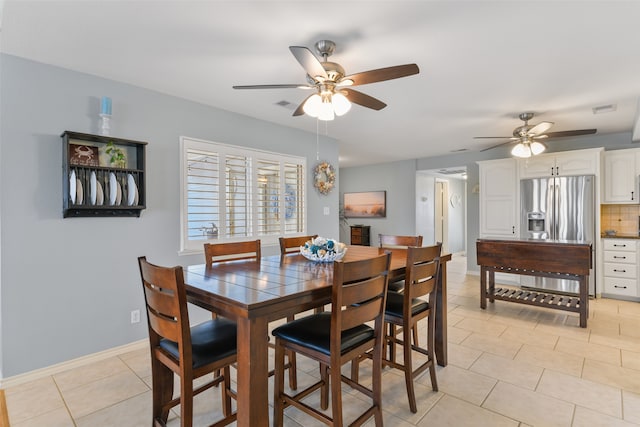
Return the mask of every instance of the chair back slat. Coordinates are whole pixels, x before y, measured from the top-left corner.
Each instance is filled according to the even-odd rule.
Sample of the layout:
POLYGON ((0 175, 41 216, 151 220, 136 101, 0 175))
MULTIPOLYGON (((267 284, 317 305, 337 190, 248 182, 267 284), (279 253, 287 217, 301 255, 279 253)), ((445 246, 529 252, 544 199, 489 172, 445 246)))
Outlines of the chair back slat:
POLYGON ((182 343, 184 335, 189 336, 186 332, 189 327, 188 312, 186 308, 186 292, 184 284, 183 268, 179 266, 170 268, 156 266, 146 261, 146 257, 139 257, 139 263, 147 312, 149 332, 152 337, 152 332, 157 335, 156 339, 165 338, 175 342, 182 343))
POLYGON ((338 344, 341 331, 360 325, 373 320, 381 321, 384 314, 384 307, 388 282, 388 276, 391 254, 387 253, 375 257, 362 260, 348 262, 338 261, 334 262, 334 274, 332 292, 332 343, 338 344))
POLYGON ((420 264, 415 264, 413 267, 411 282, 407 281, 405 283, 405 287, 410 286, 411 292, 413 298, 418 298, 432 292, 437 284, 437 274, 439 266, 439 262, 435 260, 431 262, 420 264))
POLYGON ((207 266, 217 262, 233 260, 252 259, 260 260, 261 256, 261 244, 259 239, 254 241, 233 242, 213 244, 205 243, 204 246, 205 259, 207 266))
POLYGON ((416 236, 392 235, 387 235, 379 234, 379 247, 387 247, 391 248, 396 247, 411 247, 413 246, 418 247, 422 247, 423 236, 420 235, 416 236))
POLYGON ((308 241, 317 237, 317 235, 311 235, 307 236, 287 237, 280 237, 279 240, 281 256, 285 254, 290 253, 300 252, 300 247, 304 245, 308 241))
POLYGON ((440 265, 441 243, 432 246, 416 248, 417 247, 409 247, 407 253, 407 261, 405 285, 405 306, 410 306, 410 300, 429 294, 433 295, 436 290, 436 286, 440 269, 440 265))

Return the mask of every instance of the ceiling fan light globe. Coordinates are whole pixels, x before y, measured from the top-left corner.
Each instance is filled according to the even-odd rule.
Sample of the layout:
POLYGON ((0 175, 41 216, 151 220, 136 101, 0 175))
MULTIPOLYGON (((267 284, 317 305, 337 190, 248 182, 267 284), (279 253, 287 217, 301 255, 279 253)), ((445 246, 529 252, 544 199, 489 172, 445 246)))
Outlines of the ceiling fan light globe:
POLYGON ((532 153, 531 149, 528 144, 519 143, 512 149, 511 153, 513 156, 521 158, 527 158, 531 157, 532 153))
POLYGON ((530 150, 532 154, 533 155, 537 155, 542 153, 546 150, 546 146, 539 142, 535 141, 530 144, 530 150))
POLYGON ((308 115, 312 117, 318 117, 321 111, 322 101, 321 97, 317 93, 308 98, 303 107, 303 111, 308 115))
POLYGON ((329 101, 330 102, 322 102, 320 106, 320 110, 319 112, 318 119, 324 121, 330 121, 335 119, 333 104, 329 101))
POLYGON ((345 114, 350 110, 351 106, 351 102, 341 93, 338 92, 333 95, 332 100, 334 111, 337 116, 341 116, 345 114))

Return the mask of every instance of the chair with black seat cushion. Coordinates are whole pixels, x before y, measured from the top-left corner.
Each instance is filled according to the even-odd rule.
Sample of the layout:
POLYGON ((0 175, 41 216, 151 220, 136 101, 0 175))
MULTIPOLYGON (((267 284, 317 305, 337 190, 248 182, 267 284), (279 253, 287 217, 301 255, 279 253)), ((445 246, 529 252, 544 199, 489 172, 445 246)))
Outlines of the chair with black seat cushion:
POLYGON ((343 426, 341 382, 344 382, 372 399, 372 405, 351 424, 359 425, 374 416, 376 426, 382 426, 382 400, 381 383, 383 340, 383 320, 390 261, 390 254, 386 253, 369 259, 348 262, 334 261, 332 290, 331 311, 311 315, 282 325, 272 332, 276 339, 276 372, 274 386, 274 426, 283 426, 283 409, 291 405, 330 426, 343 426), (321 379, 296 395, 289 395, 284 392, 284 357, 286 351, 293 351, 304 355, 320 363, 321 379), (341 366, 370 351, 373 359, 372 380, 371 389, 341 375, 341 366), (320 407, 324 410, 329 407, 329 387, 331 392, 332 418, 301 400, 320 389, 320 407), (373 327, 369 326, 366 322, 373 322, 373 327))
POLYGON ((404 293, 389 292, 387 297, 385 313, 385 323, 390 324, 389 333, 385 338, 389 347, 389 359, 385 360, 384 364, 404 371, 406 385, 411 413, 416 413, 417 409, 413 379, 429 368, 432 387, 434 391, 438 390, 435 366, 435 309, 437 284, 440 273, 440 266, 441 244, 427 247, 408 247, 407 252, 407 263, 404 293), (398 338, 399 333, 410 330, 417 331, 417 322, 427 317, 427 348, 420 347, 415 339, 413 345, 403 332, 402 339, 398 338), (427 356, 427 360, 414 370, 412 360, 413 350, 427 356), (396 345, 401 345, 403 349, 403 364, 396 362, 396 345))
POLYGON ((184 427, 191 426, 193 421, 193 396, 221 383, 222 403, 224 418, 213 425, 222 427, 235 421, 238 415, 232 411, 231 399, 236 394, 231 390, 230 367, 236 360, 237 325, 233 321, 223 318, 218 318, 190 327, 182 266, 168 268, 154 265, 148 262, 145 257, 139 257, 138 261, 145 297, 151 357, 152 379, 152 426, 165 426, 171 408, 180 403, 180 425, 184 427), (222 371, 222 375, 214 376, 214 379, 194 389, 193 380, 217 371, 222 371), (180 396, 172 399, 174 386, 174 373, 180 377, 180 396))
MULTIPOLYGON (((402 248, 406 249, 408 247, 413 246, 422 247, 423 236, 419 235, 417 236, 389 235, 379 234, 379 248, 402 248)), ((397 276, 389 284, 389 290, 397 292, 401 292, 404 287, 404 276, 397 276)))

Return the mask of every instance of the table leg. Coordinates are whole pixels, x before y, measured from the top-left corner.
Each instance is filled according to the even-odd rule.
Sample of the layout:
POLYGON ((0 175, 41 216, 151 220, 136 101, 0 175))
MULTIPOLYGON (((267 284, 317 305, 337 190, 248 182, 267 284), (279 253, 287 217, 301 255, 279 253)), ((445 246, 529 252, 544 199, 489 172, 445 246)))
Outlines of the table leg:
POLYGON ((487 295, 486 284, 486 278, 487 274, 486 270, 484 266, 481 266, 480 277, 481 275, 480 288, 480 305, 481 309, 486 309, 486 299, 487 295))
POLYGON ((438 365, 443 366, 448 365, 447 340, 447 267, 446 269, 447 261, 441 263, 440 267, 441 269, 437 286, 435 314, 435 354, 438 365))
POLYGON ((589 304, 588 285, 589 283, 588 276, 580 276, 579 284, 580 288, 580 327, 585 328, 587 327, 587 320, 589 312, 589 304))
POLYGON ((237 377, 237 403, 238 413, 237 422, 238 426, 244 426, 248 427, 261 426, 267 427, 269 423, 268 384, 268 347, 267 343, 268 333, 267 322, 263 319, 250 319, 242 318, 237 321, 238 344, 237 355, 238 362, 237 377))
POLYGON ((489 301, 492 303, 496 302, 495 301, 494 294, 495 296, 495 271, 490 269, 489 274, 489 283, 488 287, 489 287, 488 293, 489 301))

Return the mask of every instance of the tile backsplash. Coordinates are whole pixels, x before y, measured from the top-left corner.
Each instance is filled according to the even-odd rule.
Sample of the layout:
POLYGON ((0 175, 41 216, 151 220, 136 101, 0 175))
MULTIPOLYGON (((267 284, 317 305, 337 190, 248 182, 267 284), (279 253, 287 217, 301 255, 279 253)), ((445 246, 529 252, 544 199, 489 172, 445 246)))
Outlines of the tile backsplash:
POLYGON ((608 230, 615 230, 618 234, 637 235, 639 232, 640 205, 613 205, 608 204, 604 205, 601 205, 601 232, 608 230))

